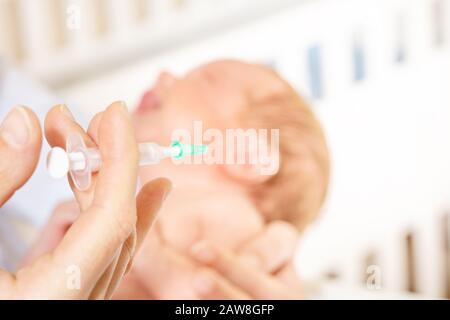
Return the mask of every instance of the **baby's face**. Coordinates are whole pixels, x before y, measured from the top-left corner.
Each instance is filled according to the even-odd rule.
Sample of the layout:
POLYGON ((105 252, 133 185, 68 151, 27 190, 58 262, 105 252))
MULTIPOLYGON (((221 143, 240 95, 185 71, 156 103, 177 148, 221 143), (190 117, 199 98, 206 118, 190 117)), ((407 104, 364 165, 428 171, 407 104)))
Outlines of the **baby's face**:
MULTIPOLYGON (((239 114, 245 112, 250 100, 258 100, 284 89, 284 84, 269 71, 263 68, 232 61, 222 61, 203 66, 187 74, 184 78, 176 78, 166 73, 162 74, 153 88, 146 93, 135 115, 135 123, 138 141, 151 141, 166 145, 170 143, 172 132, 177 129, 185 129, 193 135, 194 121, 202 121, 203 129, 216 128, 223 131, 228 128, 239 128, 237 121, 239 114)), ((161 213, 160 224, 163 236, 168 242, 180 249, 185 249, 200 239, 205 239, 227 247, 234 248, 257 233, 262 228, 263 219, 248 197, 245 188, 226 178, 216 165, 175 165, 169 159, 158 165, 141 168, 140 178, 142 183, 161 176, 170 178, 175 186, 161 213)))
POLYGON ((202 120, 204 129, 211 128, 216 128, 221 130, 239 127, 237 120, 239 114, 245 112, 250 102, 260 100, 286 89, 286 85, 269 70, 255 65, 251 65, 234 61, 221 61, 206 65, 192 71, 182 78, 177 78, 168 73, 162 73, 152 89, 145 94, 135 116, 135 122, 139 141, 153 141, 165 144, 170 143, 171 133, 177 129, 185 129, 192 133, 194 121, 202 120))

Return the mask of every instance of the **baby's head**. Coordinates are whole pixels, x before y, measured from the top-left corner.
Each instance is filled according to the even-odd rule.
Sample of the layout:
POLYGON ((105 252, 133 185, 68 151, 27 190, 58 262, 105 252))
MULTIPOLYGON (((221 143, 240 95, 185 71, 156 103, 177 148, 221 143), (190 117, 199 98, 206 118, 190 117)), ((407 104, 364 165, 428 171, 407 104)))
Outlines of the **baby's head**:
MULTIPOLYGON (((279 168, 270 174, 262 174, 258 163, 229 165, 225 164, 177 165, 168 160, 158 165, 142 168, 140 177, 143 183, 158 176, 166 176, 172 180, 175 187, 163 210, 162 221, 163 233, 174 239, 175 243, 185 247, 203 237, 216 239, 223 245, 227 240, 231 247, 246 239, 230 239, 229 234, 222 234, 210 225, 217 225, 225 230, 227 225, 244 229, 241 234, 257 232, 264 222, 277 219, 291 222, 302 230, 316 215, 324 199, 328 183, 329 169, 328 153, 321 127, 309 108, 288 83, 283 80, 273 71, 264 67, 235 61, 218 61, 201 67, 178 79, 167 73, 161 74, 154 88, 145 94, 135 116, 136 131, 139 141, 152 141, 166 145, 170 143, 172 133, 176 130, 184 129, 194 134, 194 121, 202 121, 203 130, 214 128, 225 134, 225 129, 279 129, 279 168), (183 223, 191 223, 195 215, 199 215, 199 223, 177 239, 178 230, 183 223)), ((269 132, 267 144, 271 142, 269 132)))

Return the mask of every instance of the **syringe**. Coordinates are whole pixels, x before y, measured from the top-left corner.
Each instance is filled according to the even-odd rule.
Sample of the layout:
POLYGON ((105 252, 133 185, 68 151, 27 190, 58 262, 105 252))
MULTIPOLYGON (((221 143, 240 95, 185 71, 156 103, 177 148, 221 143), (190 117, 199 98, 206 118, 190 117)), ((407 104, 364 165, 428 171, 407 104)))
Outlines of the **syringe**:
MULTIPOLYGON (((66 140, 66 150, 59 147, 52 148, 48 154, 47 159, 47 168, 50 174, 54 178, 62 178, 69 172, 77 189, 82 191, 88 189, 91 184, 91 179, 92 173, 99 171, 102 163, 100 153, 97 148, 87 148, 82 138, 79 134, 73 134, 66 140)), ((196 155, 205 154, 208 149, 208 145, 191 145, 183 144, 178 141, 176 141, 166 148, 155 143, 143 143, 139 144, 140 166, 152 165, 157 164, 165 158, 180 159, 190 155, 196 155)))

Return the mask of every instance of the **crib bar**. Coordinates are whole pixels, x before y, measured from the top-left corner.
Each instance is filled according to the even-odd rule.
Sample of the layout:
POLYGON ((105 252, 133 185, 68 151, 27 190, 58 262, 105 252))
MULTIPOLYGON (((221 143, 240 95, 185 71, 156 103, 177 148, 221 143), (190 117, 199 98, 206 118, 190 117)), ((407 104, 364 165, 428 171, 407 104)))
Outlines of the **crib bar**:
POLYGON ((93 13, 89 22, 92 26, 94 31, 94 35, 97 37, 101 37, 106 36, 111 26, 111 18, 109 15, 108 5, 108 0, 93 0, 90 6, 93 11, 93 13))
POLYGON ((136 24, 133 15, 133 9, 136 4, 134 1, 124 0, 109 0, 107 8, 107 14, 110 19, 111 34, 112 33, 119 36, 124 33, 136 24))
POLYGON ((64 34, 64 40, 65 46, 70 49, 74 49, 83 45, 83 38, 86 38, 83 33, 85 30, 85 15, 83 15, 83 0, 60 0, 61 14, 60 22, 63 26, 64 34))
POLYGON ((144 22, 148 20, 150 16, 150 1, 153 1, 151 0, 134 0, 133 11, 133 15, 136 20, 137 24, 138 23, 144 22))
POLYGON ((444 282, 443 280, 444 286, 444 297, 450 300, 450 214, 446 214, 442 219, 442 231, 443 265, 443 269, 444 273, 443 276, 444 282))
POLYGON ((167 26, 171 24, 170 19, 167 18, 172 14, 172 5, 171 1, 165 0, 154 0, 150 2, 150 11, 156 14, 152 14, 152 19, 154 22, 154 27, 159 28, 167 28, 167 26))
POLYGON ((417 287, 416 263, 415 248, 415 235, 413 232, 409 232, 405 237, 406 257, 406 274, 406 279, 407 283, 406 290, 410 292, 414 293, 418 292, 417 287))
POLYGON ((106 12, 107 0, 61 0, 64 5, 64 18, 66 26, 65 27, 68 46, 72 48, 74 52, 83 52, 89 48, 96 41, 106 35, 108 28, 108 18, 106 12))
POLYGON ((446 38, 445 29, 445 9, 446 3, 442 0, 434 0, 431 8, 432 14, 431 21, 433 25, 433 42, 435 46, 442 46, 445 42, 445 36, 446 38))
POLYGON ((66 45, 67 36, 66 35, 65 14, 64 9, 65 11, 65 6, 64 1, 60 0, 48 0, 49 4, 49 15, 51 26, 52 34, 49 36, 52 36, 52 47, 56 49, 60 49, 66 45))
POLYGON ((28 0, 18 0, 19 10, 21 17, 20 21, 24 39, 24 46, 28 59, 35 63, 45 60, 45 57, 51 52, 54 47, 55 39, 54 28, 54 21, 50 14, 51 10, 51 3, 47 0, 38 1, 28 0))
POLYGON ((13 0, 2 0, 0 3, 0 52, 4 53, 5 57, 13 61, 19 61, 23 59, 25 54, 21 35, 22 31, 21 29, 19 7, 18 2, 13 0))
MULTIPOLYGON (((371 267, 375 266, 379 266, 379 262, 378 259, 377 254, 374 250, 370 250, 364 258, 363 260, 362 281, 363 286, 366 286, 368 283, 368 271, 371 267)), ((373 282, 372 285, 374 285, 373 282)))

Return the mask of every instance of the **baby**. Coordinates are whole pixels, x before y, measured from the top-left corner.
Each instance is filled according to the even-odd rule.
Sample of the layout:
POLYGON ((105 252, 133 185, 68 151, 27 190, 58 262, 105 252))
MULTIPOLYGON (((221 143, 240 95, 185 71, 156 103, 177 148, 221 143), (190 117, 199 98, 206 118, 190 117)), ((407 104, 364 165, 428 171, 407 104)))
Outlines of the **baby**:
MULTIPOLYGON (((134 116, 137 137, 140 142, 152 141, 162 145, 170 144, 173 132, 184 128, 194 136, 193 129, 194 122, 201 121, 204 130, 213 128, 223 133, 228 129, 279 129, 279 167, 270 174, 262 174, 259 162, 240 164, 187 164, 179 165, 167 160, 155 166, 142 167, 140 173, 141 184, 163 175, 173 182, 174 187, 159 215, 158 222, 147 237, 131 271, 117 292, 116 298, 195 299, 199 297, 192 287, 192 278, 198 266, 190 257, 189 251, 196 243, 205 240, 217 246, 238 252, 243 245, 259 234, 267 224, 277 221, 301 232, 317 215, 325 197, 329 176, 329 156, 322 129, 310 109, 289 84, 271 70, 261 66, 234 61, 218 61, 201 67, 178 79, 167 73, 161 74, 153 89, 146 93, 134 116)), ((67 212, 67 205, 59 208, 45 230, 40 246, 34 253, 45 251, 46 243, 55 244, 64 232, 68 217, 75 217, 67 212)), ((269 145, 274 141, 261 141, 269 145)))
MULTIPOLYGON (((259 233, 265 224, 277 220, 291 224, 301 231, 314 219, 323 203, 329 179, 329 156, 322 129, 310 109, 289 84, 271 70, 261 66, 234 61, 218 61, 201 67, 178 79, 167 73, 161 74, 153 89, 146 93, 134 116, 136 132, 139 141, 153 141, 163 145, 169 145, 172 133, 176 130, 185 129, 193 135, 193 123, 201 120, 204 130, 215 128, 224 133, 226 129, 279 129, 279 169, 269 175, 262 175, 258 164, 191 164, 177 165, 167 160, 156 166, 143 167, 139 173, 142 184, 159 176, 169 177, 175 187, 160 214, 158 223, 152 234, 179 253, 186 255, 194 244, 204 239, 215 245, 238 251, 241 245, 259 233)), ((176 268, 162 258, 150 243, 136 258, 134 268, 116 297, 171 298, 197 298, 191 289, 190 277, 195 266, 186 264, 184 270, 176 268)), ((149 236, 148 243, 156 241, 149 236)))

